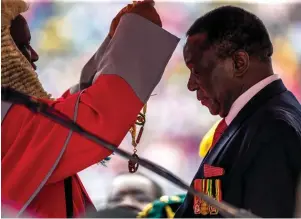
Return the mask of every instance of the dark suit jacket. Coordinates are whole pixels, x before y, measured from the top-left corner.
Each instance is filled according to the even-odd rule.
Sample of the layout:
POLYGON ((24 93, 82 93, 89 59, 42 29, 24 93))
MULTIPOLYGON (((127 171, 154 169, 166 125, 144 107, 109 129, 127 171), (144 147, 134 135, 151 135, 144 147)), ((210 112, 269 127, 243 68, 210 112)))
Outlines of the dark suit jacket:
MULTIPOLYGON (((204 159, 194 179, 204 179, 204 164, 225 168, 225 174, 220 177, 222 188, 222 192, 223 200, 237 207, 246 209, 261 217, 292 217, 294 212, 298 179, 301 172, 301 108, 300 104, 291 92, 286 89, 281 80, 277 80, 270 84, 253 97, 239 113, 224 133, 218 142, 207 155, 204 159)), ((189 193, 184 202, 178 210, 175 217, 211 217, 210 215, 204 216, 199 214, 195 215, 193 209, 194 198, 189 193)))

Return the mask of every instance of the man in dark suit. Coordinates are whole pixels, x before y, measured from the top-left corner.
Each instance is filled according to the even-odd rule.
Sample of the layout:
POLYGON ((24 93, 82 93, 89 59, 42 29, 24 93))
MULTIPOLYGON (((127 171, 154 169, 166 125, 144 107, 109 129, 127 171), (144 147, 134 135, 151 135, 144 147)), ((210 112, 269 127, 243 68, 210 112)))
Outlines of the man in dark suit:
MULTIPOLYGON (((244 208, 261 217, 292 217, 295 209, 297 183, 301 170, 301 109, 300 104, 291 92, 287 90, 282 81, 273 71, 271 57, 274 50, 267 31, 261 20, 254 15, 240 8, 229 6, 225 6, 216 9, 199 18, 190 28, 187 33, 188 38, 184 50, 185 61, 191 72, 188 84, 188 89, 196 92, 198 100, 207 107, 213 115, 219 115, 223 118, 214 133, 213 146, 203 160, 192 182, 191 186, 219 200, 225 201, 239 208, 244 208)), ((189 194, 177 212, 175 217, 222 217, 217 210, 202 200, 189 194)))

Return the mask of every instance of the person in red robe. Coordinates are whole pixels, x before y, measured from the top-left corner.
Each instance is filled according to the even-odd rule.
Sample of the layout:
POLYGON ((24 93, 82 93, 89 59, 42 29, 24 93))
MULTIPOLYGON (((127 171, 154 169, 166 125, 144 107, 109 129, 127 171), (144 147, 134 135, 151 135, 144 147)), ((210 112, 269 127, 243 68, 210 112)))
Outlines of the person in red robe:
MULTIPOLYGON (((90 132, 115 145, 119 145, 136 119, 138 114, 159 82, 166 66, 177 44, 179 39, 161 28, 160 18, 150 1, 127 5, 113 20, 107 40, 99 49, 83 69, 79 86, 69 90, 60 98, 56 100, 50 99, 50 95, 43 89, 34 70, 31 59, 23 54, 13 40, 10 29, 12 21, 27 8, 23 0, 12 1, 4 0, 2 4, 1 43, 1 87, 9 87, 35 97, 53 107, 73 120, 90 132), (83 81, 88 78, 87 83, 83 81)), ((92 204, 90 198, 76 173, 108 157, 112 152, 38 114, 34 114, 24 106, 1 101, 2 128, 1 133, 2 150, 1 155, 2 175, 1 179, 2 207, 12 207, 14 210, 10 216, 17 217, 24 216, 28 213, 33 216, 44 217, 76 217, 85 215, 86 207, 92 204), (71 214, 68 215, 68 204, 66 198, 65 182, 67 178, 71 178, 71 214)), ((31 47, 27 47, 28 53, 32 55, 31 47)))

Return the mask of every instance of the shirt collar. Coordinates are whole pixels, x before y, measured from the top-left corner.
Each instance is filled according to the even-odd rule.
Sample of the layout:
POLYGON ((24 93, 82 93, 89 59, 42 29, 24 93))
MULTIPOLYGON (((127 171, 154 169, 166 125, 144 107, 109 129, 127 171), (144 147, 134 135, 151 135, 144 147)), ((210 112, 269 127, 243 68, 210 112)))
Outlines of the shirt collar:
POLYGON ((227 125, 229 126, 230 124, 240 111, 250 100, 253 97, 265 87, 274 81, 280 79, 280 77, 276 74, 274 74, 262 80, 250 88, 237 98, 232 105, 228 114, 226 118, 225 119, 227 125))

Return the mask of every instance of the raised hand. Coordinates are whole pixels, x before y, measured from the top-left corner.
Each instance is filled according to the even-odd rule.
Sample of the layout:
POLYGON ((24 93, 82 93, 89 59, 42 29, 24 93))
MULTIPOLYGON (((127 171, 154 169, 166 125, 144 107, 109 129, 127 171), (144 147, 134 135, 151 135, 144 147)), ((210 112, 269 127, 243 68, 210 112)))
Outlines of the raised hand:
POLYGON ((154 7, 154 3, 155 4, 153 0, 147 0, 143 1, 135 1, 131 4, 129 4, 125 7, 116 15, 111 24, 110 29, 109 36, 112 38, 118 25, 121 18, 124 14, 130 13, 134 13, 139 15, 159 26, 162 27, 162 23, 159 15, 154 7))

